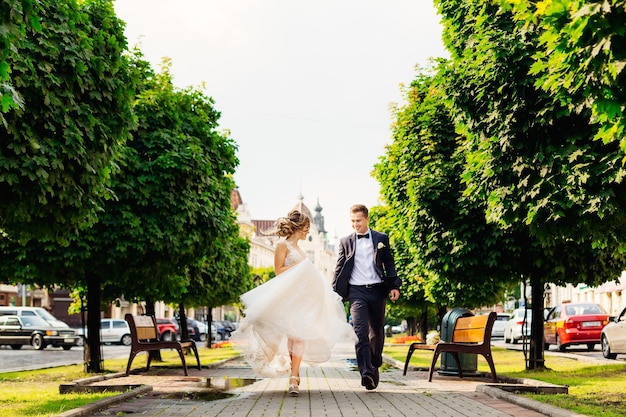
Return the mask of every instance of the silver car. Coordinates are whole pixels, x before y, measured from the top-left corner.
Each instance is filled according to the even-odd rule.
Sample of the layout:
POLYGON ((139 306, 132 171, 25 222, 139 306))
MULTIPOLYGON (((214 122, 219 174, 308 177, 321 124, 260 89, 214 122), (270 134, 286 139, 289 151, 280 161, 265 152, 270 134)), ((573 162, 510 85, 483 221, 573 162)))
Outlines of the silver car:
POLYGON ((611 319, 607 325, 602 329, 601 338, 601 344, 603 356, 608 359, 615 359, 618 354, 626 354, 626 308, 624 308, 618 316, 611 319))
POLYGON ((504 336, 504 332, 505 326, 510 317, 509 314, 502 313, 498 313, 495 321, 493 325, 492 330, 491 336, 494 337, 502 337, 504 336))
POLYGON ((130 328, 126 320, 120 319, 101 319, 101 343, 118 343, 127 346, 131 345, 132 341, 130 333, 130 328))
POLYGON ((517 308, 512 313, 509 320, 506 323, 504 329, 504 342, 516 344, 520 340, 524 338, 529 338, 531 334, 532 313, 530 309, 526 310, 525 308, 517 308), (525 314, 526 316, 526 320, 524 320, 525 314))

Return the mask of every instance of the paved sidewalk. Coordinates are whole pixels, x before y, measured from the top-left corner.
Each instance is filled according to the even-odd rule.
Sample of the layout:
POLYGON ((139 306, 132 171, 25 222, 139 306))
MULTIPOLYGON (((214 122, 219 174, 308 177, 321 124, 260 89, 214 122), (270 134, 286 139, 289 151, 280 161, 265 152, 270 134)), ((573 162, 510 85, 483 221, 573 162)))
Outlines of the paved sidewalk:
MULTIPOLYGON (((403 377, 402 370, 392 367, 381 373, 381 382, 376 390, 368 391, 360 385, 360 377, 353 364, 354 353, 352 345, 340 345, 334 350, 332 360, 318 367, 303 366, 299 397, 291 397, 286 394, 288 378, 256 378, 249 367, 241 360, 229 361, 215 369, 189 370, 189 377, 183 377, 181 370, 163 370, 152 376, 138 374, 101 381, 89 385, 151 385, 142 395, 130 395, 127 401, 110 405, 102 411, 74 410, 63 414, 64 417, 83 415, 103 416, 122 415, 161 416, 215 416, 244 417, 313 416, 317 417, 386 416, 438 416, 536 417, 541 416, 572 417, 576 414, 519 397, 489 386, 490 378, 463 378, 434 375, 431 384, 427 380, 427 371, 410 371, 403 377), (195 394, 207 393, 208 385, 231 388, 224 391, 231 397, 210 401, 190 399, 195 394), (243 382, 251 384, 239 387, 232 387, 243 382), (493 393, 501 398, 488 394, 493 393)), ((143 364, 143 355, 136 364, 143 364)))

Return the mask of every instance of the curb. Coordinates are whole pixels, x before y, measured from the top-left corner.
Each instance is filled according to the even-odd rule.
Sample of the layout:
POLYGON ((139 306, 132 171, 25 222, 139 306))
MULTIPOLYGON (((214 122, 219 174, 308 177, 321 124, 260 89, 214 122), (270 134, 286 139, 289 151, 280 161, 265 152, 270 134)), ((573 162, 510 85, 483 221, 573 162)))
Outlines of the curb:
POLYGON ((122 394, 102 399, 62 413, 58 414, 57 417, 76 417, 89 416, 96 412, 100 411, 107 408, 112 405, 120 403, 137 396, 143 395, 153 390, 153 387, 146 385, 131 390, 122 394))
POLYGON ((532 399, 510 393, 497 387, 486 385, 480 385, 476 387, 476 391, 484 393, 492 397, 506 401, 551 417, 589 417, 586 415, 576 413, 533 400, 532 399))

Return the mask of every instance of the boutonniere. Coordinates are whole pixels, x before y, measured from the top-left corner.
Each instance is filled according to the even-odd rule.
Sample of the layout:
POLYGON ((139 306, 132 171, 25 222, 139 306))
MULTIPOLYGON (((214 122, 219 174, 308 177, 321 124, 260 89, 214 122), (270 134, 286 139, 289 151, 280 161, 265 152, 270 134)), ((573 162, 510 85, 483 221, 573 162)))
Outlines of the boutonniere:
POLYGON ((379 242, 377 246, 378 251, 379 250, 385 248, 385 244, 383 242, 379 242))

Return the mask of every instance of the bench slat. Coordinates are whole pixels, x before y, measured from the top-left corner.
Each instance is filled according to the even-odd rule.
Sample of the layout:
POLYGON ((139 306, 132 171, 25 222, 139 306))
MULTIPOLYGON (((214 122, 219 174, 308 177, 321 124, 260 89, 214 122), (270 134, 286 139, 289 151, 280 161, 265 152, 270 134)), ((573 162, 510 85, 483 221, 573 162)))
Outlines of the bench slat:
POLYGON ((148 328, 144 327, 138 327, 137 330, 137 339, 142 341, 149 340, 158 340, 157 333, 153 327, 148 328))

